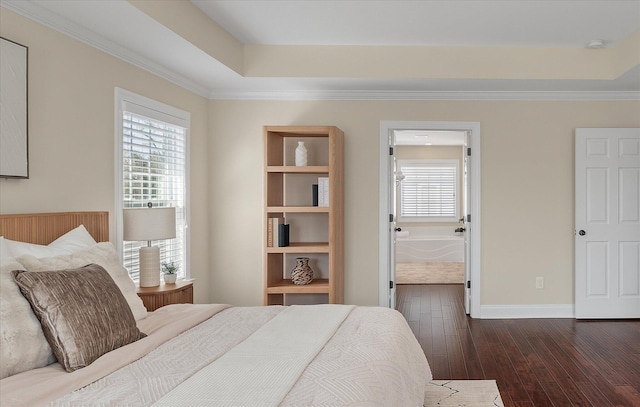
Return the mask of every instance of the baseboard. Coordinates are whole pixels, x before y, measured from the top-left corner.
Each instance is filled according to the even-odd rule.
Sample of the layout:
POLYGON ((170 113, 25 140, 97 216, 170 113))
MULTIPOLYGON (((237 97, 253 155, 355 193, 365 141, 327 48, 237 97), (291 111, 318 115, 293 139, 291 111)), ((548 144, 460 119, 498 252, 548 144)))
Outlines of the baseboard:
POLYGON ((575 318, 575 308, 574 304, 524 304, 520 305, 481 305, 481 319, 503 319, 526 318, 575 318))

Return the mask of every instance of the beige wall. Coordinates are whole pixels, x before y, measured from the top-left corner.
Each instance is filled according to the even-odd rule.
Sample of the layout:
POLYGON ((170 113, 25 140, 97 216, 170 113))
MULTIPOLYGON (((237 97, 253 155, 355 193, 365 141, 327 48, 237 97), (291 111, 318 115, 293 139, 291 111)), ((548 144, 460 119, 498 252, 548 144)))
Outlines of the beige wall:
POLYGON ((482 304, 573 304, 574 132, 575 127, 640 127, 640 102, 565 102, 449 101, 211 101, 209 110, 211 142, 209 146, 213 175, 209 185, 212 222, 212 297, 215 301, 239 304, 259 304, 261 299, 262 225, 262 125, 336 125, 345 132, 345 274, 345 302, 368 305, 378 304, 378 231, 379 139, 380 121, 477 121, 481 124, 482 187, 482 265, 482 304), (545 277, 545 289, 535 289, 535 276, 545 277))
POLYGON ((566 304, 573 303, 573 140, 575 127, 640 127, 640 102, 355 101, 209 101, 128 64, 4 9, 0 14, 0 35, 29 46, 29 103, 31 180, 0 180, 0 213, 11 213, 80 210, 108 210, 114 219, 114 87, 120 87, 191 112, 191 242, 192 276, 196 278, 196 302, 226 302, 239 305, 261 304, 262 268, 263 155, 262 126, 296 124, 336 125, 345 131, 346 302, 364 305, 378 304, 378 165, 380 120, 477 121, 482 125, 482 304, 566 304), (545 289, 534 288, 535 276, 545 276, 545 289))
POLYGON ((115 240, 114 121, 114 88, 119 87, 191 112, 191 217, 195 220, 190 227, 192 247, 191 253, 192 275, 195 279, 195 301, 204 302, 209 301, 208 214, 208 169, 207 100, 120 60, 2 8, 0 14, 0 35, 29 47, 29 142, 30 180, 0 179, 0 213, 18 213, 84 210, 106 210, 110 212, 110 224, 111 239, 115 240))

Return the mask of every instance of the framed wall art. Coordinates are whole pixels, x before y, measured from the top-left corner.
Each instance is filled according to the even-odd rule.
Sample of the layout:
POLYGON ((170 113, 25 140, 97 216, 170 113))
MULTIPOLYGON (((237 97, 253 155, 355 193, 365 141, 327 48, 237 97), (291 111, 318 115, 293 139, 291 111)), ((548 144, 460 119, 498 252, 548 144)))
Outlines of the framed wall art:
POLYGON ((13 41, 0 37, 0 177, 11 178, 29 178, 28 151, 28 90, 27 86, 28 78, 28 48, 13 41))

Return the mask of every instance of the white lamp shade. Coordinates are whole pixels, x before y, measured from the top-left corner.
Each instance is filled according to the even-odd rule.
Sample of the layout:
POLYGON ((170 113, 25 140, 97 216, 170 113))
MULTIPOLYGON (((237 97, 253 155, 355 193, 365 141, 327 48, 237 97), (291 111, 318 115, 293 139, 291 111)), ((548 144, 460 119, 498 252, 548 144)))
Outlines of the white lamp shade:
POLYGON ((135 208, 123 210, 123 240, 128 241, 146 241, 170 239, 176 237, 176 219, 174 207, 164 207, 160 208, 135 208))

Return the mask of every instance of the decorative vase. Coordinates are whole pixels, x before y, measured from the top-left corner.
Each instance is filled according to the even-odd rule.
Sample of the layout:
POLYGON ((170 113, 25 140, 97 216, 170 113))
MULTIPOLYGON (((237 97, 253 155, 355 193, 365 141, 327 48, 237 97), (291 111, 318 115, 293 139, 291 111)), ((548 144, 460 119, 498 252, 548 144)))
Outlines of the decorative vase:
POLYGON ((313 279, 313 271, 309 265, 309 258, 305 257, 296 258, 296 263, 295 267, 291 271, 291 277, 293 284, 298 285, 305 285, 310 283, 313 279))
POLYGON ((304 142, 300 141, 298 141, 298 145, 295 151, 295 165, 298 166, 306 166, 307 164, 307 150, 304 144, 304 142))
POLYGON ((175 284, 177 278, 177 274, 173 273, 175 274, 164 274, 163 276, 165 284, 175 284))

